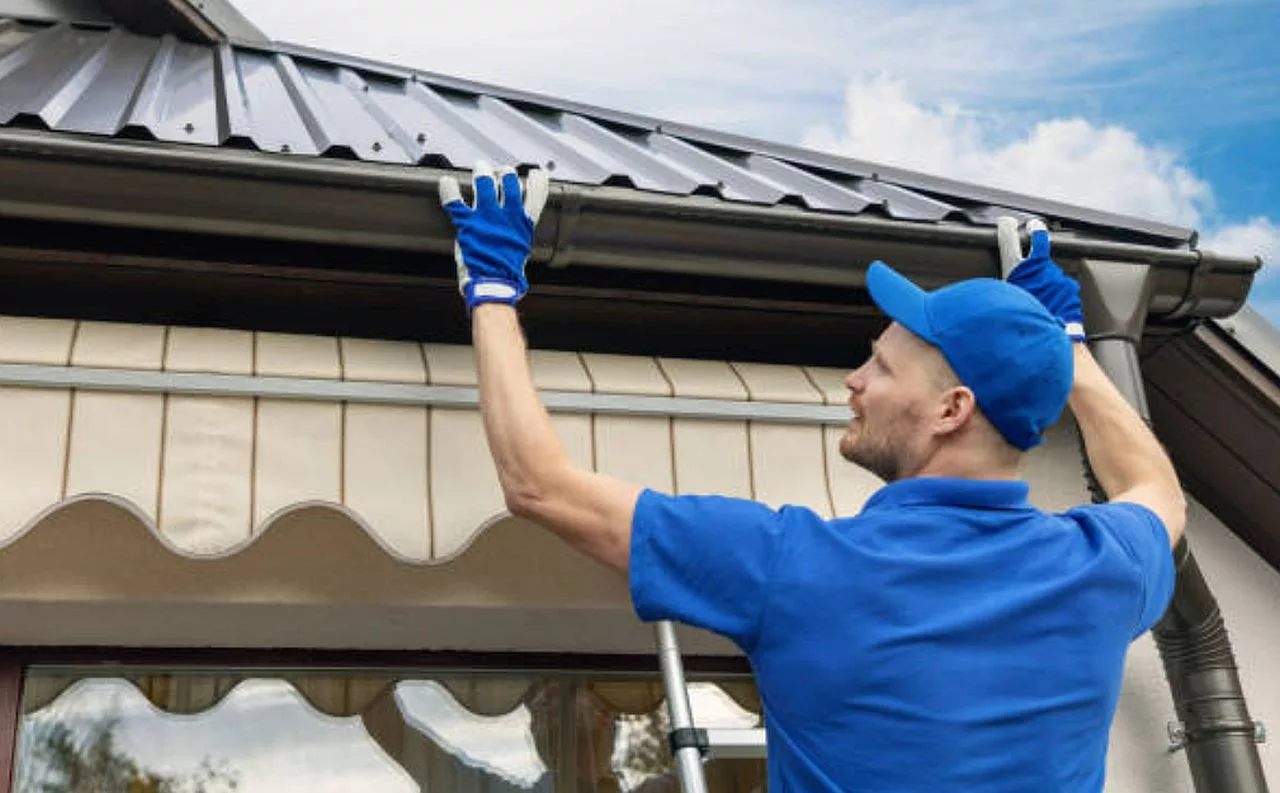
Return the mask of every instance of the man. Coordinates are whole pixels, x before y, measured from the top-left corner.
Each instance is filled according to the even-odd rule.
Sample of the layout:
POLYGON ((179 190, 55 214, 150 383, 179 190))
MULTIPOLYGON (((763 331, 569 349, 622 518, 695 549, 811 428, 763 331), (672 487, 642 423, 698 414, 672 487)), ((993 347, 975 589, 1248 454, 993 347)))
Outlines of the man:
POLYGON ((840 443, 841 455, 887 481, 856 517, 826 521, 807 509, 708 496, 669 496, 575 467, 567 458, 533 386, 515 305, 528 288, 523 269, 548 184, 543 172, 531 172, 523 201, 518 176, 476 166, 474 207, 465 204, 453 179, 441 180, 441 200, 456 225, 460 287, 470 309, 485 429, 509 509, 549 528, 582 552, 628 576, 635 608, 642 620, 675 619, 727 635, 750 657, 765 708, 771 791, 1099 791, 1127 645, 1161 615, 1171 595, 1174 573, 1170 549, 1184 529, 1185 505, 1174 470, 1155 438, 1103 374, 1084 344, 1078 287, 1049 259, 1047 232, 1034 233, 1031 253, 1005 281, 979 278, 927 293, 878 262, 867 272, 870 296, 893 321, 876 341, 871 358, 846 378, 853 417, 840 443), (1112 501, 1051 515, 1032 508, 1017 470, 1023 454, 1059 416, 1069 397, 1096 475, 1112 501))

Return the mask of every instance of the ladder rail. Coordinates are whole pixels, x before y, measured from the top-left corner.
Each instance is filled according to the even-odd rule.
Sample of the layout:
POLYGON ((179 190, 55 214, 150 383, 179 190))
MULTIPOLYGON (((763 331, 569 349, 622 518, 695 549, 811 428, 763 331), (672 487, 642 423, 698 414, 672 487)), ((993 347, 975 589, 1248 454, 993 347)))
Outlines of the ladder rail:
MULTIPOLYGON (((690 734, 694 727, 683 665, 673 623, 669 621, 660 621, 654 624, 665 695, 670 717, 672 734, 690 734)), ((686 745, 674 750, 674 760, 676 764, 683 793, 707 793, 706 779, 703 772, 701 751, 697 745, 686 745)))

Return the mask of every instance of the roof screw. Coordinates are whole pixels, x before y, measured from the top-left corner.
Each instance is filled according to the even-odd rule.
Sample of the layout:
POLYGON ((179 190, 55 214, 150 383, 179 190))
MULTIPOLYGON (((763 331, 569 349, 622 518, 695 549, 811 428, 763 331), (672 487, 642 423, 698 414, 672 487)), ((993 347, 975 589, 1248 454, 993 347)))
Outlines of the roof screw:
POLYGON ((554 160, 548 160, 546 164, 546 169, 549 171, 554 171, 556 167, 556 164, 554 160))
POLYGON ((718 180, 714 184, 715 189, 722 191, 726 189, 726 185, 724 181, 718 180))
POLYGON ((367 93, 370 91, 368 84, 363 84, 361 88, 362 92, 367 93))
POLYGON ((372 145, 372 150, 375 152, 380 152, 382 149, 382 144, 376 140, 372 145))
POLYGON ((1168 751, 1172 753, 1178 751, 1187 745, 1187 738, 1185 725, 1180 721, 1170 721, 1167 725, 1167 731, 1169 740, 1168 751))
POLYGON ((419 132, 416 137, 416 141, 420 144, 425 144, 427 139, 425 132, 419 132))
POLYGON ((282 144, 280 150, 283 153, 291 153, 291 147, 287 144, 282 144))
POLYGON ((194 133, 195 129, 193 123, 189 122, 184 125, 183 130, 188 134, 194 133))

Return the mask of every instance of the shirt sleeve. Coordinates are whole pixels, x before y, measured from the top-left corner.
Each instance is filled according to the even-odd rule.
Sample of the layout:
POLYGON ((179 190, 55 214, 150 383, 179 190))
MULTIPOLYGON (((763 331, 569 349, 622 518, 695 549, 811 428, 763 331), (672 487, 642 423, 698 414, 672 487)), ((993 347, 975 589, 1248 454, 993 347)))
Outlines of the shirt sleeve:
POLYGON ((1140 504, 1127 502, 1113 502, 1082 508, 1090 511, 1097 524, 1107 530, 1125 552, 1141 578, 1143 590, 1143 605, 1131 638, 1136 638, 1151 628, 1164 614, 1172 597, 1176 576, 1169 536, 1162 520, 1150 509, 1140 504))
POLYGON ((714 496, 670 496, 646 489, 638 501, 633 520, 629 572, 631 595, 636 614, 643 620, 675 620, 725 635, 747 651, 758 637, 773 571, 780 549, 782 514, 758 502, 714 496))

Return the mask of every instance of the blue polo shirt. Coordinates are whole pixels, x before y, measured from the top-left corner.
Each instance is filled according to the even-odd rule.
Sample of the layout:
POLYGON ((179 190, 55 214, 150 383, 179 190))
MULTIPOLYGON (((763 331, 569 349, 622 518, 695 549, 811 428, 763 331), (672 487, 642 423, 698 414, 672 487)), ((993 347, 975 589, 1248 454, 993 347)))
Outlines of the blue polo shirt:
POLYGON ((1090 505, 1051 515, 1029 505, 1024 482, 921 478, 896 482, 879 490, 856 517, 826 520, 805 508, 772 509, 758 503, 720 497, 641 494, 633 521, 629 580, 635 609, 643 620, 674 619, 728 636, 749 656, 763 700, 769 745, 769 787, 775 793, 834 791, 1101 792, 1109 728, 1118 699, 1126 647, 1161 616, 1172 594, 1175 570, 1164 525, 1152 511, 1134 504, 1090 505))

